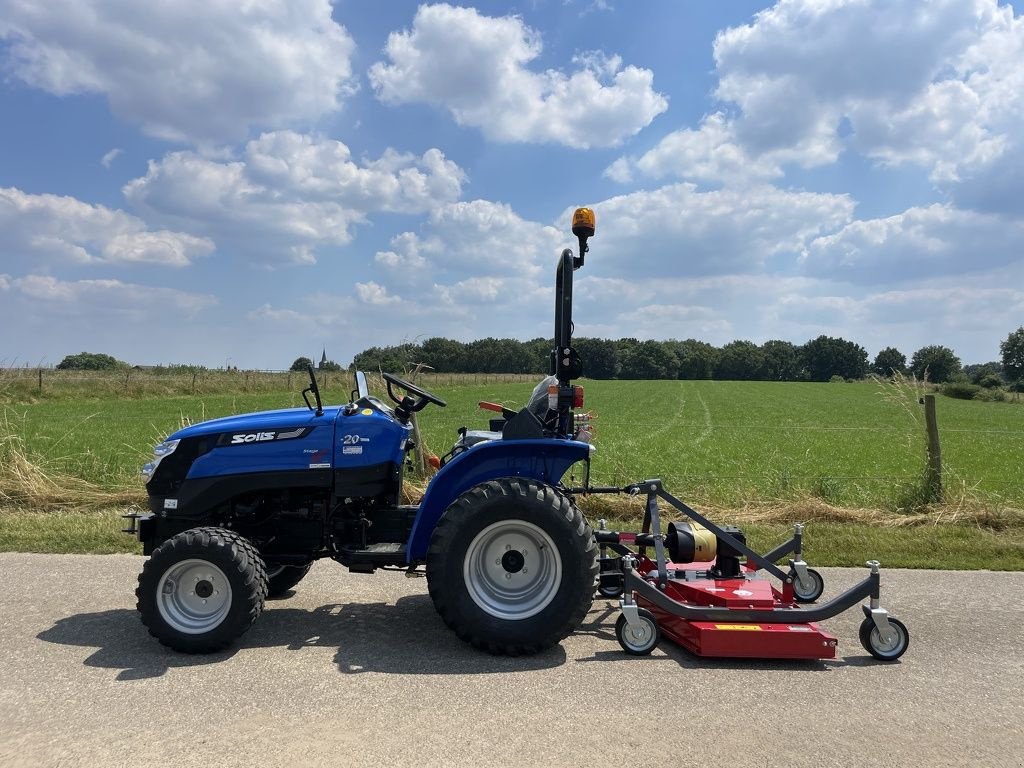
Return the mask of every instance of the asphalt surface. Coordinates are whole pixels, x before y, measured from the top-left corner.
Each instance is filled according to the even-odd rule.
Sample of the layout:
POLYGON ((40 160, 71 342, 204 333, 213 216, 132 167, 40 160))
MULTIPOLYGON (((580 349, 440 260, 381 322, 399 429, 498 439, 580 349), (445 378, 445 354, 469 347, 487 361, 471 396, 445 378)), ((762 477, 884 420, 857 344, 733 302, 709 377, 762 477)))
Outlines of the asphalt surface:
MULTIPOLYGON (((840 639, 839 658, 829 662, 716 661, 699 659, 665 642, 648 658, 626 657, 615 640, 612 604, 598 601, 582 629, 559 647, 533 658, 498 658, 479 653, 455 638, 435 614, 424 583, 391 572, 362 577, 331 563, 319 563, 289 599, 273 602, 235 650, 201 658, 175 654, 148 636, 134 609, 133 589, 143 558, 131 556, 0 555, 0 766, 492 766, 777 766, 1023 766, 1024 755, 1024 573, 883 571, 883 604, 910 627, 912 647, 898 664, 880 664, 865 653, 856 638, 861 612, 854 610, 825 624, 840 639)), ((824 569, 827 598, 864 575, 852 569, 824 569)))

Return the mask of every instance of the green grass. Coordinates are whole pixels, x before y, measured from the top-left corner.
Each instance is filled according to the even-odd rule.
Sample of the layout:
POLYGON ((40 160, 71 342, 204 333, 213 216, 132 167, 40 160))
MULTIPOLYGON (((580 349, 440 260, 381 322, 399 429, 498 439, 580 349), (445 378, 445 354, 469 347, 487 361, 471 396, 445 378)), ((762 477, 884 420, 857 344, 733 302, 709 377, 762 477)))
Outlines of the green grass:
MULTIPOLYGON (((925 459, 923 411, 913 390, 875 382, 849 384, 687 381, 586 382, 586 408, 596 413, 598 451, 592 464, 596 483, 619 483, 659 476, 675 494, 720 506, 736 506, 754 501, 789 500, 809 495, 840 506, 893 509, 920 481, 925 459)), ((947 488, 952 501, 966 497, 992 504, 1024 507, 1024 485, 1018 469, 1024 456, 1024 407, 1010 403, 985 403, 938 398, 937 405, 947 488)), ((529 396, 529 388, 522 385, 497 385, 444 390, 450 408, 425 413, 421 422, 428 445, 443 453, 457 425, 481 423, 477 400, 495 400, 518 406, 529 396)))
MULTIPOLYGON (((587 409, 597 414, 597 451, 593 460, 594 482, 615 484, 659 476, 675 494, 704 503, 732 507, 753 502, 784 501, 810 496, 840 506, 892 509, 919 483, 924 462, 923 410, 911 395, 878 383, 832 384, 688 381, 624 382, 586 382, 587 409)), ((184 423, 257 410, 302 405, 298 393, 276 393, 164 397, 139 400, 109 399, 36 403, 6 407, 7 420, 32 455, 48 467, 110 488, 133 484, 154 443, 184 423)), ((968 498, 997 506, 1024 507, 1024 483, 1019 472, 1024 453, 1024 407, 1007 403, 986 403, 939 398, 937 403, 947 491, 951 501, 968 498)), ((484 427, 490 414, 477 408, 478 400, 494 400, 518 407, 529 397, 529 383, 439 387, 450 406, 444 410, 429 405, 419 419, 426 443, 435 453, 445 453, 455 440, 458 426, 484 427)), ((325 400, 336 402, 347 399, 347 386, 329 389, 325 400)))
MULTIPOLYGON (((1024 568, 1024 530, 1018 510, 1024 507, 1024 486, 1018 473, 1024 454, 1024 407, 1011 403, 987 403, 937 398, 948 503, 911 518, 905 502, 914 496, 924 465, 923 409, 913 388, 877 383, 837 384, 702 382, 605 382, 586 382, 586 408, 597 415, 593 482, 610 485, 659 476, 674 495, 711 510, 722 523, 735 511, 755 542, 763 535, 765 547, 787 537, 787 527, 764 521, 861 519, 855 526, 816 522, 810 527, 816 563, 856 565, 873 556, 888 564, 921 567, 1024 568), (919 525, 927 520, 970 521, 970 525, 919 525), (889 527, 909 520, 919 524, 912 527, 889 527), (846 512, 875 509, 865 517, 846 512)), ((150 457, 152 445, 187 422, 258 410, 302 405, 297 384, 294 391, 217 393, 130 398, 112 394, 88 398, 75 396, 4 406, 4 431, 18 436, 27 458, 52 478, 82 479, 104 490, 136 489, 144 497, 137 470, 150 457)), ((0 511, 0 550, 136 552, 131 539, 120 534, 115 512, 84 514, 72 501, 51 506, 74 512, 46 513, 23 509, 0 511)), ((451 448, 458 427, 484 428, 491 414, 476 407, 481 399, 521 407, 533 389, 530 382, 500 382, 497 377, 488 384, 430 384, 450 403, 447 409, 428 406, 419 419, 427 446, 439 455, 451 448)), ((349 382, 339 375, 325 391, 325 402, 346 402, 349 382)), ((635 515, 625 525, 635 527, 635 515)))

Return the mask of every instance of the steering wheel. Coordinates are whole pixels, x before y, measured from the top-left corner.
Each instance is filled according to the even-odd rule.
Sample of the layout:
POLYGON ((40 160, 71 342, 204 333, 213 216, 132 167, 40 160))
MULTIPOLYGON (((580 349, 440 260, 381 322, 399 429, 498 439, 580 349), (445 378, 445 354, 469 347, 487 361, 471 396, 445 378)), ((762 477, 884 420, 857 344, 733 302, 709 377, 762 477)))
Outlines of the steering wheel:
POLYGON ((387 383, 387 391, 390 398, 402 408, 411 412, 417 412, 423 409, 427 403, 432 403, 441 407, 446 407, 447 403, 437 396, 409 382, 387 373, 381 373, 382 377, 387 383), (411 395, 415 395, 418 399, 412 403, 406 403, 406 398, 399 398, 392 389, 392 384, 411 395))

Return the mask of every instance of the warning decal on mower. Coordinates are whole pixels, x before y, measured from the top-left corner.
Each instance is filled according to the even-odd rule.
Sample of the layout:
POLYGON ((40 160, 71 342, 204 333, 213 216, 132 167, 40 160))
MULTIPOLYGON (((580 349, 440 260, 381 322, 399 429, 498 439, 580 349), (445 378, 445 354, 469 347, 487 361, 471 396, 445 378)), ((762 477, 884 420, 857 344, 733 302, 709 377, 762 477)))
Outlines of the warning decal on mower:
POLYGON ((758 625, 742 624, 716 624, 715 628, 719 630, 729 630, 752 631, 761 631, 762 627, 758 625))

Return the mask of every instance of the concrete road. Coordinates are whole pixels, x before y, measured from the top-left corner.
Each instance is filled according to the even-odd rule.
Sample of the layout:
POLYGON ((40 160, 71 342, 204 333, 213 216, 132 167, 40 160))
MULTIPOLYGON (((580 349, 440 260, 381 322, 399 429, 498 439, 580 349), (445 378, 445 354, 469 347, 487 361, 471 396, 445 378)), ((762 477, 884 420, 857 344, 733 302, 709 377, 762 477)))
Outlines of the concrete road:
MULTIPOLYGON (((857 642, 858 610, 826 623, 840 639, 840 658, 832 662, 716 662, 696 658, 666 643, 647 658, 626 657, 615 642, 610 604, 599 602, 580 631, 554 650, 529 659, 493 658, 470 649, 445 628, 434 612, 424 583, 395 573, 355 576, 332 563, 319 563, 288 600, 273 601, 236 650, 205 657, 180 656, 158 645, 138 622, 132 591, 143 559, 133 556, 60 556, 0 554, 0 766, 522 766, 641 765, 650 768, 691 766, 1024 766, 1024 573, 883 571, 883 603, 908 624, 913 644, 901 663, 874 663, 857 642)), ((824 568, 828 595, 856 581, 862 571, 824 568)))

